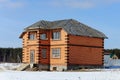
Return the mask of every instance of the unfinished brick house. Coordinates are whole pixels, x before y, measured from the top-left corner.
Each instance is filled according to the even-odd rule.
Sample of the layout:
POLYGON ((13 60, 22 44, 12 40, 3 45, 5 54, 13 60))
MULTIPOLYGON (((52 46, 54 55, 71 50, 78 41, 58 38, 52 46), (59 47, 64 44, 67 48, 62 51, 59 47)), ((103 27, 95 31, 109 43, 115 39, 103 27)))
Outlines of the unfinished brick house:
POLYGON ((94 66, 99 67, 97 66, 102 66, 104 62, 103 60, 104 50, 104 39, 107 38, 103 33, 90 27, 79 22, 75 20, 71 19, 65 19, 67 20, 48 21, 46 21, 42 20, 26 28, 25 29, 23 33, 19 37, 23 39, 23 57, 22 59, 23 63, 38 64, 40 69, 57 70, 64 70, 80 68, 82 66, 94 66))

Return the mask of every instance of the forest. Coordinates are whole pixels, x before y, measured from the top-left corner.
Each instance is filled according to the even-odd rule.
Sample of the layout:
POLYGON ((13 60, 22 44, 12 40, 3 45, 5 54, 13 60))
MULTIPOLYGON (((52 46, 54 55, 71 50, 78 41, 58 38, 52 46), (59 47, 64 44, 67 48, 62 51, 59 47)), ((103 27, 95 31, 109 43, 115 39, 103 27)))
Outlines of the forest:
POLYGON ((22 48, 0 48, 0 62, 7 62, 18 63, 22 62, 22 48))

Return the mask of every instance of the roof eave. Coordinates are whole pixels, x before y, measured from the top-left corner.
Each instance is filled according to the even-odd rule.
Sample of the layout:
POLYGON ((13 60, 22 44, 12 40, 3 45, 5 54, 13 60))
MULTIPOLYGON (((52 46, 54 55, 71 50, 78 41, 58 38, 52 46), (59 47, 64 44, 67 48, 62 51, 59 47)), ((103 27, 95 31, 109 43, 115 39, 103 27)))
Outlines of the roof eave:
POLYGON ((23 37, 26 32, 22 32, 20 36, 19 37, 19 38, 23 38, 23 37))

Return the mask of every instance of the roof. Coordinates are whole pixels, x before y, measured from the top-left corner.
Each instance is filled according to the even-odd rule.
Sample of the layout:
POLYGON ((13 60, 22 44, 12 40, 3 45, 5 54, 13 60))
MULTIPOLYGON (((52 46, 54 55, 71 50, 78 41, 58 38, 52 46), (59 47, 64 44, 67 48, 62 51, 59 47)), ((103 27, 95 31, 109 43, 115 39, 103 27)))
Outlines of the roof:
POLYGON ((51 21, 47 21, 43 20, 37 22, 26 28, 25 27, 25 31, 29 29, 34 29, 38 28, 45 29, 51 29, 62 28, 69 34, 81 36, 97 37, 100 38, 107 38, 104 33, 101 32, 88 26, 73 19, 66 19, 64 20, 51 21))

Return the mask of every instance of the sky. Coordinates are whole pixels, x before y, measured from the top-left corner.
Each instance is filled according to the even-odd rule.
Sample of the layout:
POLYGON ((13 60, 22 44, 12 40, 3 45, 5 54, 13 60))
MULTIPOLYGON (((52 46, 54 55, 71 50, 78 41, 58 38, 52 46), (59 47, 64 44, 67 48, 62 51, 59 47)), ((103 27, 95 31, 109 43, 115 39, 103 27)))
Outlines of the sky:
POLYGON ((120 48, 120 6, 120 0, 0 0, 0 47, 22 47, 22 39, 19 38, 20 34, 25 30, 23 29, 38 21, 43 20, 53 21, 57 20, 68 19, 74 19, 89 26, 98 30, 104 33, 108 38, 109 39, 105 39, 105 46, 104 44, 105 49, 107 49, 120 48))

